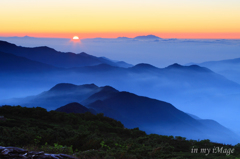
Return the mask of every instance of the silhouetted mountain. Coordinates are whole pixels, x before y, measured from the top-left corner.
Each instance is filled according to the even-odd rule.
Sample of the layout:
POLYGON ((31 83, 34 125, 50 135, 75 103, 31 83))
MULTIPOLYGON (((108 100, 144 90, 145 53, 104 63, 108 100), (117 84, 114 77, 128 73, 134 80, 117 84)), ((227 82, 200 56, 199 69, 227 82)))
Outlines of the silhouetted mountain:
POLYGON ((125 37, 119 37, 116 39, 121 39, 126 40, 131 38, 125 37))
POLYGON ((68 103, 77 102, 79 103, 93 94, 100 91, 102 89, 93 84, 79 85, 75 85, 67 83, 60 83, 62 84, 58 84, 52 88, 48 91, 42 93, 36 96, 34 96, 30 98, 26 98, 26 100, 23 104, 26 106, 36 105, 36 104, 41 107, 45 108, 49 110, 55 109, 59 107, 60 106, 68 104, 68 103))
MULTIPOLYGON (((122 68, 104 63, 100 63, 97 65, 91 66, 77 67, 64 69, 60 71, 54 71, 49 74, 41 75, 22 75, 14 73, 10 76, 1 76, 0 88, 1 99, 27 96, 39 93, 58 83, 75 83, 79 84, 88 83, 95 83, 98 85, 110 85, 121 91, 127 91, 139 95, 170 102, 180 110, 201 116, 208 119, 213 119, 233 129, 238 127, 236 120, 239 116, 239 104, 240 85, 208 69, 194 65, 192 66, 182 66, 178 64, 174 64, 166 68, 157 68, 148 64, 141 64, 128 68, 122 68)), ((26 99, 22 99, 20 103, 12 99, 6 102, 1 102, 1 104, 9 104, 13 103, 16 105, 20 104, 24 106, 39 106, 49 109, 54 109, 72 102, 77 102, 84 105, 92 103, 98 99, 105 105, 104 100, 111 98, 114 94, 118 94, 117 92, 113 93, 110 90, 108 94, 100 92, 103 88, 86 88, 86 93, 77 87, 72 89, 66 90, 63 88, 55 89, 43 93, 37 96, 33 96, 26 99)), ((61 60, 66 60, 65 63, 73 63, 77 56, 89 59, 92 59, 91 55, 83 53, 79 55, 71 53, 61 53, 47 47, 28 48, 18 46, 4 42, 0 42, 0 50, 3 49, 26 55, 38 59, 47 61, 51 64, 51 60, 58 60, 57 63, 62 66, 65 67, 61 60)), ((42 66, 33 64, 24 66, 29 62, 17 58, 16 56, 7 52, 11 56, 15 57, 17 62, 22 61, 23 65, 15 65, 14 59, 9 60, 9 64, 4 65, 4 59, 2 62, 5 71, 12 68, 23 72, 28 70, 40 68, 42 66)), ((105 111, 107 113, 109 109, 117 115, 117 111, 107 107, 105 111)), ((49 72, 52 68, 46 67, 44 72, 49 72)), ((119 116, 124 117, 121 113, 119 116)))
POLYGON ((175 80, 180 83, 188 83, 189 86, 198 87, 204 88, 205 87, 217 89, 223 89, 221 88, 228 89, 236 88, 239 89, 240 87, 240 85, 234 82, 229 80, 223 76, 220 75, 212 71, 207 68, 196 65, 184 66, 178 64, 174 64, 162 69, 164 76, 169 78, 170 81, 175 80))
MULTIPOLYGON (((194 65, 192 66, 183 66, 176 64, 170 66, 166 68, 161 69, 148 64, 139 64, 130 68, 121 68, 104 64, 93 66, 89 66, 78 68, 74 68, 68 69, 60 75, 54 76, 53 74, 51 77, 55 83, 69 81, 76 83, 97 83, 103 85, 110 85, 120 90, 126 90, 133 93, 154 98, 172 102, 182 102, 177 105, 183 106, 187 104, 193 106, 198 105, 199 109, 207 105, 205 102, 211 102, 211 104, 219 101, 218 97, 214 97, 216 93, 222 95, 236 92, 240 90, 240 86, 237 84, 205 68, 194 65), (204 101, 204 104, 200 103, 204 101)), ((83 102, 76 97, 76 101, 69 101, 67 99, 65 104, 72 102, 83 102)), ((69 96, 63 91, 63 95, 69 96)), ((185 111, 193 113, 192 111, 184 110, 185 111)), ((89 94, 90 98, 93 94, 89 94)), ((190 106, 186 107, 184 108, 190 108, 190 106)), ((64 98, 60 100, 66 100, 64 98)), ((57 99, 55 103, 58 103, 57 99)), ((60 104, 55 106, 61 106, 60 104)))
POLYGON ((100 91, 92 95, 85 100, 81 102, 85 105, 87 105, 98 100, 102 100, 101 101, 106 99, 114 95, 119 92, 119 91, 112 87, 108 86, 104 86, 100 91))
MULTIPOLYGON (((213 90, 221 90, 223 92, 228 90, 235 91, 240 91, 240 85, 234 82, 229 80, 222 76, 212 71, 207 68, 196 65, 187 66, 183 66, 175 63, 175 64, 169 66, 165 68, 158 68, 148 64, 139 64, 127 69, 127 73, 126 74, 130 76, 132 81, 134 81, 133 78, 136 77, 136 81, 141 81, 141 78, 147 85, 148 89, 150 89, 149 84, 156 88, 156 84, 159 88, 157 89, 162 90, 161 86, 168 91, 174 90, 173 95, 179 92, 179 89, 181 89, 180 92, 189 90, 187 89, 196 90, 201 89, 204 93, 204 89, 209 90, 210 88, 213 90)), ((125 76, 126 80, 129 76, 125 76)), ((121 79, 120 75, 117 77, 121 79)), ((134 86, 134 83, 130 84, 134 86)), ((116 72, 118 70, 115 70, 115 74, 116 72)))
MULTIPOLYGON (((78 86, 73 84, 67 83, 61 83, 56 85, 47 92, 52 93, 65 93, 63 94, 70 93, 78 93, 83 91, 84 89, 84 91, 87 89, 91 90, 90 91, 98 89, 98 88, 99 87, 94 84, 90 84, 80 85, 78 86)), ((87 92, 83 92, 85 93, 87 92)))
POLYGON ((226 77, 231 80, 236 82, 240 84, 240 58, 236 58, 234 59, 225 60, 217 61, 210 61, 201 63, 198 65, 206 67, 226 77))
POLYGON ((94 109, 89 109, 76 102, 72 102, 74 103, 70 103, 64 106, 58 108, 54 111, 69 113, 81 113, 90 112, 94 114, 96 114, 96 111, 92 110, 94 109))
POLYGON ((196 121, 198 121, 204 125, 205 126, 214 130, 215 131, 220 131, 226 133, 226 135, 233 135, 233 132, 228 129, 217 122, 213 120, 209 119, 199 119, 196 121))
POLYGON ((142 70, 146 70, 155 69, 155 70, 160 69, 152 65, 145 63, 141 63, 136 65, 130 68, 133 69, 142 70))
MULTIPOLYGON (((168 103, 160 101, 145 97, 139 96, 136 95, 128 92, 119 92, 113 96, 104 100, 102 100, 102 106, 117 110, 120 114, 124 114, 125 116, 130 117, 145 126, 149 126, 149 124, 155 125, 157 124, 166 126, 169 124, 182 124, 180 120, 176 120, 175 115, 172 114, 179 113, 180 113, 178 119, 180 119, 184 120, 184 117, 187 117, 187 121, 191 122, 191 118, 187 116, 181 116, 184 114, 168 103)), ((95 104, 95 102, 89 105, 88 106, 95 109, 99 109, 98 102, 98 100, 95 104)), ((127 121, 125 121, 125 124, 127 124, 127 121)))
POLYGON ((202 119, 197 116, 189 113, 187 113, 189 116, 197 120, 201 120, 202 119))
POLYGON ((213 120, 209 119, 202 119, 195 115, 187 113, 188 115, 202 124, 206 127, 212 129, 210 130, 215 132, 218 131, 225 134, 226 136, 230 136, 234 135, 232 136, 237 135, 230 130, 223 126, 217 122, 213 120))
POLYGON ((0 73, 14 74, 19 73, 17 74, 30 73, 45 73, 50 72, 59 71, 62 69, 50 65, 35 61, 22 57, 7 53, 0 52, 0 73))
POLYGON ((139 128, 144 130, 149 133, 155 133, 169 135, 177 135, 186 136, 190 138, 201 139, 211 138, 212 140, 225 142, 231 140, 232 143, 237 139, 237 135, 222 126, 218 127, 219 125, 214 120, 211 124, 210 120, 203 120, 199 121, 192 118, 184 112, 180 111, 170 104, 165 102, 145 97, 135 95, 131 93, 125 92, 119 92, 108 98, 103 100, 98 100, 88 105, 88 107, 92 108, 100 112, 104 112, 108 116, 117 120, 119 120, 127 127, 136 127, 136 123, 139 128), (225 140, 221 137, 226 136, 232 136, 225 140), (117 115, 112 111, 114 110, 122 116, 117 115))
POLYGON ((128 72, 140 74, 150 74, 148 75, 153 76, 160 73, 161 71, 161 69, 156 67, 149 64, 143 63, 139 63, 141 64, 138 64, 132 67, 128 68, 128 72))
POLYGON ((99 57, 99 59, 103 61, 103 62, 107 64, 111 65, 113 64, 108 62, 110 61, 113 62, 117 64, 116 66, 126 68, 134 66, 123 61, 118 61, 109 59, 105 57, 99 57))
POLYGON ((52 65, 59 67, 69 68, 72 67, 77 67, 90 66, 102 64, 106 64, 114 66, 119 66, 120 68, 123 64, 121 63, 119 64, 107 59, 95 57, 96 56, 89 55, 85 53, 76 54, 74 53, 66 53, 60 52, 48 47, 44 46, 40 47, 30 48, 18 46, 15 45, 4 41, 0 41, 0 51, 7 53, 9 53, 36 61, 52 65))
POLYGON ((177 108, 190 113, 216 120, 219 122, 223 122, 226 126, 230 125, 233 130, 237 125, 233 127, 233 121, 237 118, 239 110, 238 107, 239 99, 235 95, 233 99, 233 94, 239 94, 240 90, 239 84, 229 80, 223 76, 203 67, 197 66, 196 65, 190 66, 173 65, 166 68, 156 68, 146 64, 140 64, 127 69, 114 67, 110 66, 106 69, 98 69, 102 71, 96 71, 98 66, 88 67, 87 71, 83 71, 79 70, 79 77, 84 76, 85 80, 81 80, 82 83, 87 82, 95 83, 103 85, 110 85, 119 90, 125 90, 136 94, 166 101, 176 105, 177 108), (223 121, 222 112, 226 112, 226 116, 231 116, 223 121), (230 109, 225 109, 227 105, 230 109))
POLYGON ((156 71, 158 71, 159 72, 164 70, 166 73, 166 70, 169 71, 175 70, 180 71, 194 71, 200 73, 200 72, 204 72, 208 73, 211 72, 213 73, 210 69, 196 65, 185 66, 175 63, 171 65, 168 66, 168 67, 161 69, 162 68, 158 68, 152 65, 144 63, 139 63, 141 64, 138 64, 128 69, 135 70, 137 70, 141 72, 156 71))
POLYGON ((165 68, 166 69, 173 69, 180 70, 189 71, 204 72, 212 72, 210 69, 196 65, 185 66, 175 63, 165 68))
POLYGON ((142 40, 156 40, 161 39, 161 38, 154 35, 149 35, 145 36, 138 36, 133 39, 142 40))
POLYGON ((172 105, 166 102, 161 101, 142 96, 140 96, 127 92, 120 92, 112 87, 108 86, 103 87, 99 87, 93 84, 77 85, 67 83, 63 83, 55 86, 48 91, 42 93, 36 96, 32 96, 31 98, 27 98, 26 106, 39 106, 50 110, 55 109, 62 105, 68 104, 56 110, 66 112, 72 112, 76 113, 89 111, 94 112, 90 108, 95 110, 98 113, 103 113, 107 116, 120 121, 128 128, 138 127, 143 130, 149 133, 158 133, 158 134, 183 136, 196 139, 206 139, 208 138, 214 141, 223 142, 227 141, 233 142, 237 136, 229 130, 224 128, 220 125, 216 125, 216 123, 207 122, 203 120, 199 121, 191 117, 187 114, 177 109, 172 105), (86 108, 78 103, 85 103, 86 108), (231 134, 231 137, 222 136, 227 134, 231 134), (210 127, 212 123, 214 127, 210 127), (79 102, 77 103, 71 103, 73 102, 79 102))
POLYGON ((176 69, 180 69, 184 67, 184 66, 181 65, 177 63, 173 63, 175 64, 170 65, 167 67, 165 68, 169 69, 173 69, 172 68, 176 69))
POLYGON ((113 88, 109 86, 101 87, 99 87, 94 84, 74 85, 75 84, 65 83, 61 83, 56 85, 49 90, 42 93, 38 95, 24 98, 8 100, 7 103, 11 103, 13 105, 20 103, 21 103, 26 106, 39 106, 45 108, 49 110, 54 110, 59 107, 73 102, 84 103, 89 103, 93 101, 100 99, 104 99, 108 97, 112 94, 110 93, 119 92, 113 88))
MULTIPOLYGON (((221 114, 227 102, 223 102, 222 99, 229 97, 240 92, 240 85, 229 80, 220 75, 213 72, 205 68, 194 65, 190 66, 183 66, 176 64, 174 64, 166 68, 158 68, 148 64, 141 64, 128 68, 122 68, 105 64, 99 64, 99 65, 71 68, 69 68, 57 73, 52 73, 46 76, 38 76, 34 77, 25 76, 20 79, 13 74, 14 78, 5 76, 1 78, 2 82, 0 84, 1 88, 5 87, 8 89, 2 89, 5 95, 9 90, 9 96, 16 96, 11 92, 16 92, 17 87, 19 90, 18 94, 22 96, 22 89, 33 90, 28 95, 36 94, 57 83, 95 83, 101 85, 110 85, 119 90, 125 90, 140 95, 171 102, 179 108, 184 111, 199 115, 208 114, 205 118, 212 118, 212 116, 216 116, 220 119, 222 119, 221 114), (217 112, 212 115, 211 111, 215 111, 217 112), (212 110, 206 112, 204 109, 208 109, 212 110), (12 86, 12 91, 10 92, 12 86)), ((80 98, 76 96, 74 101, 70 101, 72 95, 65 94, 63 93, 61 98, 56 97, 52 94, 51 98, 46 100, 46 102, 41 104, 43 107, 51 109, 51 105, 54 108, 73 102, 83 102, 82 97, 80 98), (65 101, 65 103, 59 105, 60 101, 65 101)), ((237 98, 228 102, 229 109, 225 111, 230 114, 232 110, 236 110, 237 98)), ((30 105, 34 104, 34 100, 22 104, 30 105)), ((89 55, 82 53, 82 56, 88 57, 89 55)), ((87 97, 83 97, 86 99, 95 93, 91 94, 87 97)), ((0 103, 8 104, 5 101, 0 103)), ((63 53, 57 53, 53 50, 57 54, 65 54, 63 53)), ((32 48, 23 48, 26 49, 34 49, 32 48)), ((77 54, 73 54, 74 57, 77 54)))

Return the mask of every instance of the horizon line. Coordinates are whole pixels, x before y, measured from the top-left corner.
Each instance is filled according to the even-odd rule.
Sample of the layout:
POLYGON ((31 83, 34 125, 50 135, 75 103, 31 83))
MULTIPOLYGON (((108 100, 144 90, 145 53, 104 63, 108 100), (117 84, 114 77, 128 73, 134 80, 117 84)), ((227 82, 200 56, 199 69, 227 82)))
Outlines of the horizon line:
POLYGON ((106 33, 0 33, 0 37, 17 37, 22 38, 26 37, 37 38, 60 38, 64 39, 64 38, 68 39, 72 39, 72 37, 77 36, 82 40, 83 39, 87 39, 102 38, 106 39, 109 38, 114 39, 123 37, 130 38, 134 38, 140 36, 144 36, 153 35, 158 37, 162 39, 186 39, 213 40, 221 39, 232 40, 240 40, 240 32, 238 33, 142 33, 139 32, 135 33, 123 33, 115 32, 113 33, 110 32, 106 33))

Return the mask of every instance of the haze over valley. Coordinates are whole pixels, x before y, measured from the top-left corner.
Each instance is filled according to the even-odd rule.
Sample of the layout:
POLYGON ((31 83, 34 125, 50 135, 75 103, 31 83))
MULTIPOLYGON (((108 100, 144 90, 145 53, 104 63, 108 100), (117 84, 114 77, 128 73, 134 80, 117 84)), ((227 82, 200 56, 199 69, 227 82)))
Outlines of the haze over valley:
POLYGON ((240 40, 236 39, 169 39, 163 38, 153 35, 149 35, 147 36, 137 36, 133 38, 122 37, 116 38, 86 38, 82 39, 78 42, 74 42, 68 38, 49 38, 21 37, 0 37, 0 40, 7 41, 15 44, 19 46, 30 47, 48 46, 58 51, 79 53, 84 52, 88 54, 100 57, 104 56, 113 60, 119 60, 124 61, 133 65, 140 63, 147 63, 161 68, 166 67, 174 63, 178 63, 182 65, 190 63, 200 63, 208 61, 215 61, 238 58, 240 57, 240 40))
MULTIPOLYGON (((35 107, 39 106, 50 110, 54 110, 70 103, 76 102, 82 106, 81 110, 87 111, 89 109, 93 113, 104 113, 105 115, 121 121, 126 127, 131 128, 138 127, 148 133, 155 133, 169 135, 184 136, 188 138, 199 139, 204 139, 208 138, 216 142, 221 142, 235 144, 239 142, 238 137, 240 131, 238 121, 240 120, 239 115, 239 106, 240 84, 235 73, 239 71, 240 65, 238 58, 224 62, 207 62, 213 59, 228 59, 231 57, 237 57, 239 52, 239 45, 238 40, 219 41, 215 40, 194 40, 190 41, 175 39, 163 39, 153 36, 139 36, 135 38, 99 39, 86 39, 82 41, 85 46, 78 50, 84 49, 87 43, 91 42, 94 49, 99 49, 100 53, 90 54, 86 51, 77 54, 72 52, 61 52, 66 49, 70 48, 60 44, 53 49, 48 46, 41 46, 40 42, 44 43, 44 39, 35 39, 28 45, 39 45, 36 47, 26 47, 20 46, 4 41, 0 41, 0 73, 1 77, 0 88, 0 105, 18 105, 30 107, 35 107), (167 55, 162 55, 164 62, 152 56, 153 50, 159 50, 159 47, 169 47, 165 51, 170 53, 167 55), (139 53, 134 49, 139 49, 142 53, 126 56, 127 51, 115 49, 123 45, 132 45, 133 53, 139 53), (218 55, 225 55, 213 57, 217 52, 210 53, 206 57, 196 51, 201 46, 209 52, 213 50, 217 51, 221 50, 218 55), (98 48, 109 46, 109 42, 113 48, 109 48, 109 52, 103 55, 95 56, 106 50, 98 48), (200 56, 199 62, 205 61, 205 63, 188 64, 191 62, 197 62, 200 56), (227 56, 224 49, 232 48, 227 56), (157 61, 156 62, 147 60, 148 56, 157 61), (197 116, 201 119, 197 119, 187 113, 189 113, 197 116), (60 51, 54 49, 61 46, 63 49, 60 51), (166 61, 167 56, 172 56, 171 60, 166 61), (215 46, 221 43, 223 48, 215 46), (190 57, 190 51, 195 52, 190 57), (94 47, 96 43, 100 47, 94 47), (125 58, 130 59, 125 62, 125 58), (144 51, 145 55, 141 57, 144 51), (135 62, 132 61, 135 56, 135 62), (185 49, 189 51, 185 53, 185 49)), ((19 41, 29 39, 31 37, 25 37, 21 38, 16 37, 8 39, 19 41)), ((68 111, 67 107, 63 110, 68 111)), ((65 39, 57 39, 55 43, 59 40, 65 39)), ((49 42, 50 46, 54 44, 49 42)), ((93 52, 86 48, 89 52, 93 52)))

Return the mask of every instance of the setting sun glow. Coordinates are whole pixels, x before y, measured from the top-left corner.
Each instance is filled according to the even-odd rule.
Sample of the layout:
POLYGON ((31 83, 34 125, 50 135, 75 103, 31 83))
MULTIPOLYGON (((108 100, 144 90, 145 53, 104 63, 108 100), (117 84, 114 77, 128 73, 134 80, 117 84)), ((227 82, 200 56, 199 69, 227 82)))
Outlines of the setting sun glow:
POLYGON ((78 36, 74 36, 73 39, 74 40, 79 40, 79 37, 78 36))
MULTIPOLYGON (((100 37, 103 38, 132 37, 151 34, 164 38, 198 38, 202 39, 215 38, 220 39, 224 38, 233 39, 240 39, 240 20, 240 8, 240 0, 195 0, 170 0, 166 1, 162 0, 141 0, 143 1, 133 0, 130 1, 126 0, 104 0, 100 1, 96 0, 82 1, 72 0, 59 2, 58 0, 42 0, 37 2, 30 0, 2 0, 0 3, 1 8, 0 15, 6 15, 1 17, 1 23, 0 36, 20 36, 47 37, 68 38, 73 36, 73 34, 81 35, 79 39, 100 37)), ((74 36, 71 40, 77 41, 78 36, 74 36)))

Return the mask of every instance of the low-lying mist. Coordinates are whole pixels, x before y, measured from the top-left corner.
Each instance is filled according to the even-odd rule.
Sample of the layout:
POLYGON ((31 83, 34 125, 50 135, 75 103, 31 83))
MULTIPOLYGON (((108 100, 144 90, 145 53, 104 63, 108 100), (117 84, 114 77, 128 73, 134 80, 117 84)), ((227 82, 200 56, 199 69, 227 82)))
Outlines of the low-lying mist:
POLYGON ((105 39, 101 38, 91 39, 82 39, 81 42, 77 43, 72 42, 71 39, 57 38, 44 38, 22 37, 0 37, 1 40, 5 40, 14 44, 27 47, 48 46, 60 51, 67 52, 72 52, 76 53, 85 52, 92 55, 100 57, 104 56, 111 59, 124 61, 133 64, 144 63, 148 63, 154 65, 158 67, 165 67, 171 64, 176 63, 185 64, 193 62, 195 63, 199 63, 207 61, 212 61, 236 58, 240 57, 240 44, 239 40, 207 40, 185 39, 174 39, 142 40, 137 39, 133 38, 127 38, 105 39))
MULTIPOLYGON (((240 134, 239 122, 240 85, 237 83, 230 80, 229 76, 225 77, 216 73, 211 70, 197 66, 183 66, 176 64, 172 64, 177 62, 181 64, 192 62, 201 62, 205 61, 239 57, 239 40, 188 40, 166 39, 159 39, 154 41, 148 40, 144 41, 133 39, 84 39, 80 44, 75 44, 66 39, 46 39, 25 37, 23 38, 5 38, 7 41, 14 42, 19 45, 27 46, 33 46, 46 45, 62 51, 86 52, 93 55, 100 56, 105 56, 110 59, 123 60, 129 63, 134 64, 143 62, 152 64, 161 68, 157 68, 147 64, 140 64, 133 67, 123 68, 109 65, 105 63, 100 65, 87 65, 84 67, 66 68, 61 68, 61 66, 49 66, 51 63, 46 66, 44 62, 40 63, 26 58, 21 58, 17 57, 17 51, 12 58, 26 64, 21 67, 12 63, 8 63, 9 72, 3 68, 0 74, 1 78, 0 83, 0 105, 8 104, 13 105, 19 105, 33 107, 39 106, 47 108, 49 110, 53 110, 66 104, 77 101, 82 97, 78 96, 74 97, 74 101, 68 101, 73 98, 62 97, 62 102, 58 101, 59 97, 55 100, 54 94, 52 94, 51 100, 42 102, 40 97, 36 103, 30 103, 35 96, 50 90, 54 86, 60 83, 70 83, 78 85, 95 83, 98 86, 104 86, 109 85, 120 91, 127 91, 140 96, 144 96, 163 101, 168 102, 181 111, 193 114, 203 119, 212 119, 240 134), (170 67, 162 68, 162 67, 170 64, 170 67), (44 69, 37 67, 41 65, 44 69), (29 67, 28 71, 24 69, 29 67), (37 72, 33 69, 40 70, 37 72)), ((154 125, 145 125, 140 127, 150 133, 157 133, 169 135, 167 130, 165 133, 163 129, 154 125)), ((221 140, 213 135, 211 139, 221 140)), ((113 114, 117 115, 117 110, 112 110, 113 114)), ((119 114, 119 118, 125 119, 125 117, 119 114)), ((179 134, 186 133, 179 131, 175 134, 179 134)), ((238 70, 232 69, 233 73, 231 75, 238 70)), ((194 133, 186 135, 191 137, 194 133)), ((54 50, 52 54, 58 54, 54 50)), ((5 58, 9 58, 5 53, 5 58)), ((84 53, 83 56, 89 56, 84 53)), ((224 65, 223 70, 227 67, 224 65)))
MULTIPOLYGON (((238 125, 239 115, 239 108, 238 103, 240 102, 239 98, 240 90, 237 84, 226 81, 224 86, 224 80, 218 80, 210 81, 214 79, 207 79, 211 76, 206 77, 205 81, 196 77, 187 77, 174 74, 175 77, 171 76, 156 76, 146 73, 141 74, 137 73, 124 73, 122 74, 117 72, 113 73, 109 72, 97 73, 87 73, 74 72, 70 73, 55 74, 53 73, 43 76, 30 76, 18 77, 9 81, 9 76, 2 79, 1 91, 4 92, 0 99, 22 97, 34 95, 47 91, 55 85, 59 83, 70 83, 79 85, 84 84, 89 84, 93 83, 99 86, 109 85, 120 91, 126 91, 134 93, 138 95, 145 96, 167 102, 172 104, 177 108, 182 111, 196 115, 204 119, 213 119, 227 127, 240 133, 240 130, 238 125)), ((0 100, 0 105, 5 104, 14 103, 13 99, 9 100, 0 100)))

